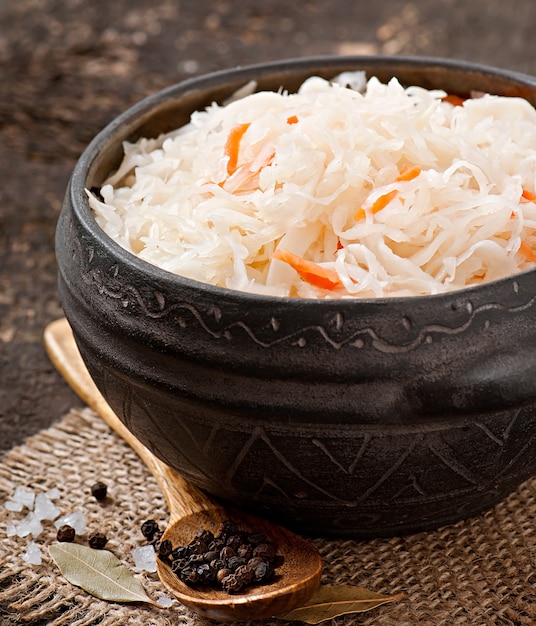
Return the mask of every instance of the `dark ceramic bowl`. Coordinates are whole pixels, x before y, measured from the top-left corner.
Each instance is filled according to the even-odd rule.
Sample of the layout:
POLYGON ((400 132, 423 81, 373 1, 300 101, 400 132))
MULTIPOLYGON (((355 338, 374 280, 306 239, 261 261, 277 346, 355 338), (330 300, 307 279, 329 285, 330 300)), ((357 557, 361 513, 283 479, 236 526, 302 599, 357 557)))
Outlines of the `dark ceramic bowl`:
POLYGON ((293 91, 310 74, 329 78, 342 71, 360 69, 385 81, 394 75, 404 82, 464 95, 474 90, 521 96, 536 104, 536 80, 520 74, 452 61, 420 58, 331 57, 294 60, 225 71, 183 82, 139 103, 108 125, 85 150, 73 173, 57 229, 60 298, 87 367, 106 399, 131 431, 160 458, 206 491, 307 534, 368 537, 429 529, 468 517, 492 506, 536 472, 536 271, 532 270, 507 279, 444 295, 390 299, 314 301, 261 296, 213 287, 167 273, 127 253, 97 227, 83 189, 99 186, 121 159, 121 141, 167 132, 187 122, 191 112, 223 99, 252 78, 261 89, 293 91))

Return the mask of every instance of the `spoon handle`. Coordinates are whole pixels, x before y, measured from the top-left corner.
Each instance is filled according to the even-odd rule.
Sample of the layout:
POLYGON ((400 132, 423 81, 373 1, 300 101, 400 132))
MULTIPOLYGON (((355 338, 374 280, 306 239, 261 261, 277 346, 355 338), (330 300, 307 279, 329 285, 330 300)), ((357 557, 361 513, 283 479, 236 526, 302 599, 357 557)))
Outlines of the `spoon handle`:
POLYGON ((183 477, 160 460, 131 433, 112 410, 92 380, 78 351, 68 320, 62 318, 48 325, 44 333, 44 342, 50 359, 72 389, 87 405, 98 413, 102 418, 138 455, 158 482, 167 503, 170 513, 170 525, 176 520, 193 513, 209 510, 218 510, 220 507, 198 489, 186 481, 183 477))

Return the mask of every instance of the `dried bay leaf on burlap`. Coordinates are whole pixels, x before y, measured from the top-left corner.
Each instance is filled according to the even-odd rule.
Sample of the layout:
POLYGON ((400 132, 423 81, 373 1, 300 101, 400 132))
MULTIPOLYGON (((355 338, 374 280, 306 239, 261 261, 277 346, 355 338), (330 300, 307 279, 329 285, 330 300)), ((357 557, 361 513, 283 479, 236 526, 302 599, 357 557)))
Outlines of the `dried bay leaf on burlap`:
POLYGON ((79 544, 66 542, 50 545, 49 550, 50 554, 67 580, 73 584, 83 589, 92 595, 103 600, 119 602, 143 602, 157 605, 154 601, 149 598, 140 582, 135 578, 127 567, 123 564, 110 552, 106 550, 96 550, 79 544))
POLYGON ((366 589, 349 585, 322 585, 306 604, 283 615, 276 616, 280 619, 301 621, 311 624, 316 624, 345 614, 369 611, 383 604, 400 600, 403 594, 389 596, 370 591, 366 589))

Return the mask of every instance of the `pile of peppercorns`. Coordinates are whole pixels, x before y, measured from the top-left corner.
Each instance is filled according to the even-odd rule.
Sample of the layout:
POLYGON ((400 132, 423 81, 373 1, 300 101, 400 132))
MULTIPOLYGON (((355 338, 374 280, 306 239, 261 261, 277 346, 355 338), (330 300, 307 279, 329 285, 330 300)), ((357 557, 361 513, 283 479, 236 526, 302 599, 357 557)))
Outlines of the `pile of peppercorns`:
POLYGON ((172 570, 180 580, 190 586, 206 586, 218 588, 230 593, 238 593, 248 586, 265 584, 274 579, 276 569, 283 563, 283 557, 278 554, 276 545, 268 539, 264 533, 240 529, 237 524, 230 520, 225 520, 216 535, 208 529, 199 530, 191 542, 183 546, 173 547, 169 540, 162 540, 162 532, 154 520, 147 520, 141 527, 142 535, 154 546, 157 557, 170 564, 172 570))

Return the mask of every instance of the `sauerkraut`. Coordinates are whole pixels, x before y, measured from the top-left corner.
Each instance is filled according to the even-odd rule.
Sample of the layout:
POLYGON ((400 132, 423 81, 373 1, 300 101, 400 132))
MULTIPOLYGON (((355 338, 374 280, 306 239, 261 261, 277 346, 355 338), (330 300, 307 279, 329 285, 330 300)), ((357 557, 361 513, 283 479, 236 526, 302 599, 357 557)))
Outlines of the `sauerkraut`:
POLYGON ((308 298, 380 297, 436 294, 508 276, 533 267, 536 261, 536 111, 525 99, 482 94, 463 100, 450 97, 444 91, 402 86, 395 78, 386 83, 353 72, 329 81, 314 76, 306 80, 297 93, 252 91, 228 103, 193 113, 188 125, 158 137, 124 144, 124 161, 100 189, 100 197, 88 191, 90 205, 101 228, 128 251, 170 272, 221 287, 264 294, 308 298))

